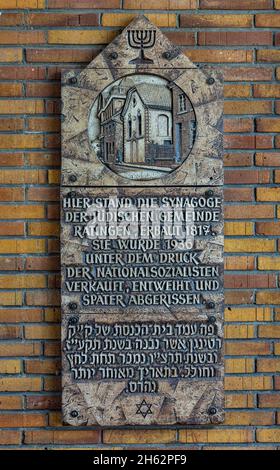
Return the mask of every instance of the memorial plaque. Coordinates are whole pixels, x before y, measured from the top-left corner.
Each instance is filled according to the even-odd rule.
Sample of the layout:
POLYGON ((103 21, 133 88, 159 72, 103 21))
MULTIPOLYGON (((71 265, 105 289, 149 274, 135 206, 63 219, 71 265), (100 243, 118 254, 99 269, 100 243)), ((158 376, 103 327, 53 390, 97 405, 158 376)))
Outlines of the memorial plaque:
POLYGON ((143 15, 137 18, 84 70, 68 70, 63 75, 62 171, 61 212, 63 405, 63 422, 76 426, 85 425, 113 426, 118 425, 215 424, 223 421, 223 229, 222 94, 221 74, 211 68, 198 68, 152 24, 143 15))

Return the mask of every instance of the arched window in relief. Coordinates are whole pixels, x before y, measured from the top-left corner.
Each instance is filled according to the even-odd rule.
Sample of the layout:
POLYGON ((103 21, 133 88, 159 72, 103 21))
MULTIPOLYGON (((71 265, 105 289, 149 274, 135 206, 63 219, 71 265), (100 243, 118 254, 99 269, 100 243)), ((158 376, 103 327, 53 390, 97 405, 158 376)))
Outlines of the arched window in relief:
POLYGON ((129 115, 128 120, 128 138, 131 139, 132 135, 132 122, 131 115, 129 115))
POLYGON ((168 116, 164 114, 160 114, 158 117, 158 135, 162 137, 167 137, 169 134, 169 120, 168 116))
POLYGON ((183 112, 186 111, 186 95, 184 94, 180 94, 178 98, 179 101, 178 106, 179 108, 179 112, 183 112))
POLYGON ((137 115, 137 130, 139 138, 141 135, 142 137, 142 115, 140 111, 141 110, 138 110, 137 115))

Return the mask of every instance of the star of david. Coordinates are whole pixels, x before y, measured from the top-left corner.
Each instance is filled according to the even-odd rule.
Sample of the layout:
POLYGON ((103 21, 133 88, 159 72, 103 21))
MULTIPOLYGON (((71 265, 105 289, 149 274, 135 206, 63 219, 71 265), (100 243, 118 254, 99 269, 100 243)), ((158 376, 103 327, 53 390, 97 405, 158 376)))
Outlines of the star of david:
POLYGON ((136 404, 137 408, 136 414, 141 414, 145 419, 148 414, 153 414, 152 409, 151 411, 152 404, 148 404, 144 398, 141 403, 136 404))

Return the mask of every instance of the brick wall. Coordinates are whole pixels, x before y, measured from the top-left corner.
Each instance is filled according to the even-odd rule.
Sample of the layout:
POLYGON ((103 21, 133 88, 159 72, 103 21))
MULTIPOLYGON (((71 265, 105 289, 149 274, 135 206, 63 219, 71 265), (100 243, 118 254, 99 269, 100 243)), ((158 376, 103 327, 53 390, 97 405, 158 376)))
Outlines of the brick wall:
POLYGON ((218 448, 277 448, 280 441, 280 399, 280 295, 277 289, 280 262, 276 255, 279 229, 280 173, 280 94, 280 0, 0 0, 1 47, 0 94, 0 161, 3 168, 1 175, 0 270, 0 338, 0 444, 5 448, 86 447, 165 446, 201 449, 218 448), (225 381, 227 414, 224 425, 217 427, 107 430, 62 427, 60 411, 60 346, 58 206, 59 187, 60 95, 60 68, 85 66, 108 41, 142 9, 175 42, 182 45, 187 55, 195 62, 213 64, 223 69, 225 77, 225 132, 226 262, 226 377, 225 381))

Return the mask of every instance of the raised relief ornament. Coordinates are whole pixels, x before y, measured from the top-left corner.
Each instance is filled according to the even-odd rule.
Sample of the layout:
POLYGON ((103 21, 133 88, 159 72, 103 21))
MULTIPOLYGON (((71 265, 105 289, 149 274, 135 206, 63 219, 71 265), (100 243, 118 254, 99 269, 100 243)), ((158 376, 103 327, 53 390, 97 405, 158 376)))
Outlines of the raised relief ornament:
POLYGON ((63 73, 61 227, 63 396, 63 422, 76 426, 86 425, 117 426, 121 425, 216 424, 223 421, 223 228, 222 95, 221 74, 211 68, 198 68, 152 24, 143 15, 134 19, 130 25, 83 70, 68 70, 63 73))

